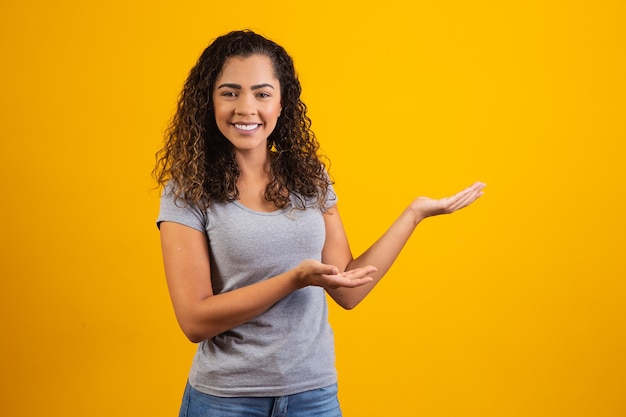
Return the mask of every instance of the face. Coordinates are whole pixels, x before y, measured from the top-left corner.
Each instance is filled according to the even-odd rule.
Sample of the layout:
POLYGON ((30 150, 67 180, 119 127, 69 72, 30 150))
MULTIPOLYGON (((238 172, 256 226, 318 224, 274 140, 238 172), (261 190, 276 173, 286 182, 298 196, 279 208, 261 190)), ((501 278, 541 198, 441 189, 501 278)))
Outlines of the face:
POLYGON ((240 57, 236 56, 228 58, 224 64, 221 75, 216 81, 213 93, 216 123, 220 131, 232 143, 236 152, 267 151, 267 139, 276 126, 281 110, 281 98, 279 81, 275 76, 271 60, 265 55, 253 55, 248 57, 240 57))

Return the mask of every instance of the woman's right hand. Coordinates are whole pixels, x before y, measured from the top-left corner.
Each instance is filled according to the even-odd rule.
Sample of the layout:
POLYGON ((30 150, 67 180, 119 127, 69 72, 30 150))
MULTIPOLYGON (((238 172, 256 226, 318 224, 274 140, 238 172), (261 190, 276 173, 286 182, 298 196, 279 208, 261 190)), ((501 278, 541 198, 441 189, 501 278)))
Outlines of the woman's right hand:
POLYGON ((303 287, 312 285, 322 287, 327 289, 348 288, 355 288, 372 282, 373 278, 369 276, 377 270, 375 267, 370 265, 343 272, 339 272, 338 268, 334 266, 325 264, 314 260, 305 260, 298 265, 297 269, 297 275, 302 286, 303 287))
POLYGON ((341 273, 337 267, 312 260, 304 261, 298 266, 279 275, 230 291, 214 294, 212 288, 208 242, 205 233, 175 222, 162 222, 160 229, 166 278, 175 313, 182 330, 189 339, 195 343, 208 339, 256 318, 284 297, 305 286, 312 285, 333 289, 344 287, 356 287, 371 282, 370 274, 377 269, 373 267, 364 267, 341 273))

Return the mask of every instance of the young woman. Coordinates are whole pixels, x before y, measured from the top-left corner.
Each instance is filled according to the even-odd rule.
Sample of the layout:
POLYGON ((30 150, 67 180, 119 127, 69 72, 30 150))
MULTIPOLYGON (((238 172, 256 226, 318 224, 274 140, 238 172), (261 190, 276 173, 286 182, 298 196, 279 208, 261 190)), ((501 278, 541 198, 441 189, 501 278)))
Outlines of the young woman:
POLYGON ((188 76, 154 173, 164 189, 158 218, 166 277, 176 317, 185 335, 199 346, 191 367, 180 416, 341 416, 337 395, 333 335, 327 319, 326 292, 341 306, 350 310, 362 300, 389 269, 417 225, 426 217, 453 212, 466 206, 482 195, 483 183, 477 183, 451 197, 438 200, 422 197, 415 199, 381 237, 363 255, 353 258, 336 204, 337 199, 325 167, 317 155, 318 144, 311 128, 292 60, 281 46, 251 31, 235 31, 218 38, 207 47, 188 76))

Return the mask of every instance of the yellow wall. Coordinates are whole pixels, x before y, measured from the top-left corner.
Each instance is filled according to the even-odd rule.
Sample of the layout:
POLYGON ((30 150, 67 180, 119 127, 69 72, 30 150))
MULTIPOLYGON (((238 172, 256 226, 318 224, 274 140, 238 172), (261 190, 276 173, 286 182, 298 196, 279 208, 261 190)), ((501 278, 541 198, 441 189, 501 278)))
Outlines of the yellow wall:
POLYGON ((231 29, 251 27, 283 44, 294 56, 317 135, 331 160, 344 218, 355 253, 363 250, 413 197, 421 193, 439 198, 478 179, 488 183, 487 195, 474 206, 452 217, 432 219, 423 224, 383 284, 356 311, 331 310, 337 341, 340 396, 346 416, 625 416, 626 408, 626 314, 624 188, 626 156, 625 7, 624 1, 384 1, 377 5, 353 1, 264 2, 58 1, 0 2, 1 227, 0 356, 0 416, 175 416, 194 346, 185 340, 175 323, 163 277, 155 218, 159 204, 150 176, 153 159, 185 76, 210 39, 231 29))

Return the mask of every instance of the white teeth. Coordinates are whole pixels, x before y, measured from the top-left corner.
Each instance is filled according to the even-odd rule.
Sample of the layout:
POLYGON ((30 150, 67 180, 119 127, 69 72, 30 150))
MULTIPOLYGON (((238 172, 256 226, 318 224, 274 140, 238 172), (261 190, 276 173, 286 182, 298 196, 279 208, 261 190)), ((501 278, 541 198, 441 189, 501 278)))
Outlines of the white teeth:
POLYGON ((258 124, 242 125, 244 124, 235 124, 234 126, 238 129, 242 130, 249 131, 253 130, 259 126, 258 124))

